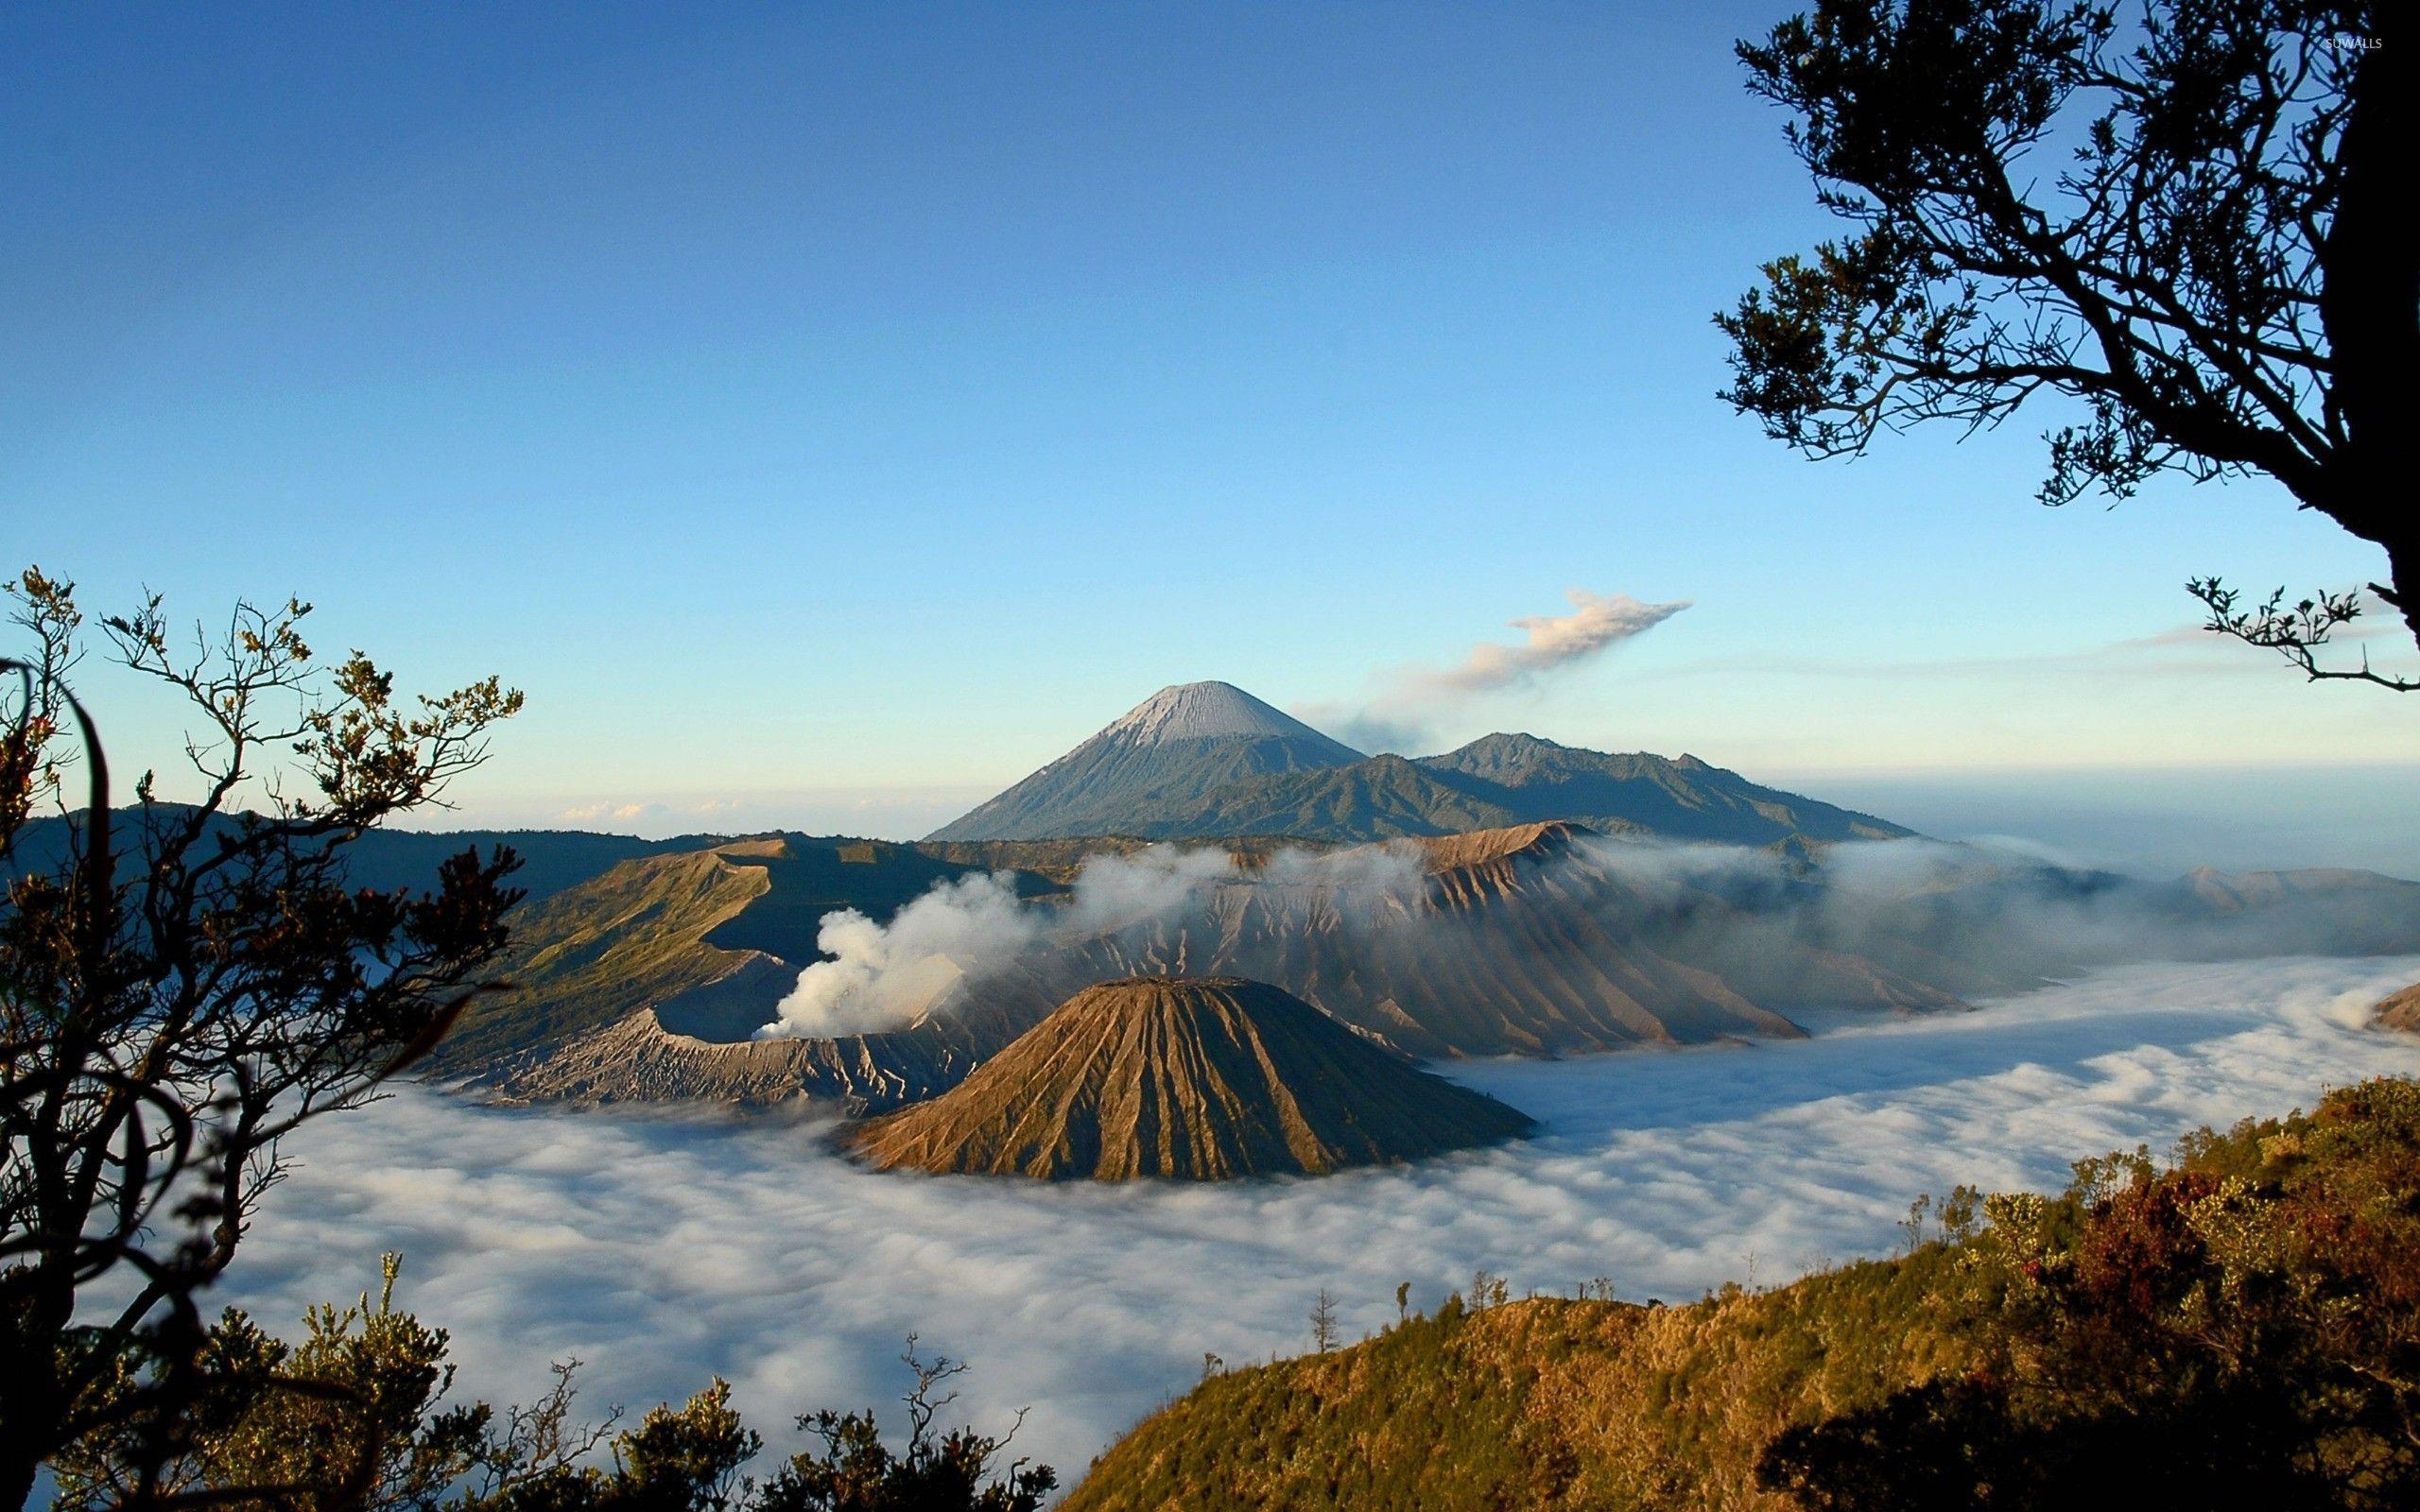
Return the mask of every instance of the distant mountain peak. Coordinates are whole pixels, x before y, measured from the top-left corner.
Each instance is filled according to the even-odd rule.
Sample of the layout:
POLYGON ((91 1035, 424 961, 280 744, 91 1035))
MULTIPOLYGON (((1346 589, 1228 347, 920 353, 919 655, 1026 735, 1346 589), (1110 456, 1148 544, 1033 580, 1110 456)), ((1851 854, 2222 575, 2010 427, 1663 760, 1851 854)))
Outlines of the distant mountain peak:
POLYGON ((1100 735, 1140 745, 1194 739, 1274 737, 1326 740, 1321 732, 1230 683, 1214 679, 1167 686, 1102 730, 1100 735))
POLYGON ((1166 687, 1069 751, 929 836, 936 840, 1026 839, 1126 833, 1135 813, 1155 804, 1190 804, 1229 784, 1259 776, 1355 765, 1366 757, 1228 682, 1201 681, 1166 687))
POLYGON ((1542 735, 1531 735, 1529 730, 1496 730, 1493 735, 1482 735, 1467 745, 1461 745, 1443 755, 1462 755, 1466 752, 1485 752, 1489 750, 1571 750, 1559 740, 1549 740, 1542 735))

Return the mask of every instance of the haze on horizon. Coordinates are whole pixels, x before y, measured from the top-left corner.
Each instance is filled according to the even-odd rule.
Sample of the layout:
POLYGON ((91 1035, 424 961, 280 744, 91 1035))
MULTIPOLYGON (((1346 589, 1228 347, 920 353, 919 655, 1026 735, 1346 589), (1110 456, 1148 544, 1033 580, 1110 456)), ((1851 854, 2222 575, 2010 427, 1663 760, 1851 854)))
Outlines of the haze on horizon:
MULTIPOLYGON (((2411 707, 2359 687, 2308 687, 2256 652, 2193 634, 2185 576, 2347 586, 2376 575, 2375 553, 2257 483, 2156 487, 2117 510, 2035 506, 2046 410, 1995 435, 1906 437, 1852 466, 1803 463, 1719 404, 1723 341, 1708 321, 1772 254, 1829 233, 1769 109, 1743 93, 1729 47, 1794 7, 1227 9, 1216 20, 1064 6, 908 17, 874 10, 378 12, 291 7, 241 26, 181 7, 7 13, 0 236, 0 503, 13 557, 75 578, 99 611, 157 588, 180 612, 217 614, 235 594, 312 599, 317 643, 404 651, 403 682, 444 686, 494 670, 531 695, 456 819, 671 832, 772 826, 919 834, 1062 752, 1163 684, 1221 678, 1348 739, 1386 720, 1431 751, 1503 728, 1598 748, 1683 752, 1942 834, 2007 834, 2142 868, 2340 861, 2420 873, 2420 757, 2411 707), (1647 612, 1573 656, 1524 657, 1618 601, 1647 612)), ((85 688, 130 762, 174 765, 166 711, 94 666, 85 688)))

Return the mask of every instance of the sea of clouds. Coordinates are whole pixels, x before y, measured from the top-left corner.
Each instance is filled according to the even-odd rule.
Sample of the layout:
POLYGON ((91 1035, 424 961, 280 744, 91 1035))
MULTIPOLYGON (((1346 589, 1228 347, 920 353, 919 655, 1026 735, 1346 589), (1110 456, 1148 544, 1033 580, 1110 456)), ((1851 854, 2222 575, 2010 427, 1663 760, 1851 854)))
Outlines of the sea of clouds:
POLYGON ((1031 1405, 1018 1446, 1076 1475, 1123 1428, 1200 1376, 1205 1351, 1237 1364, 1307 1347, 1306 1313, 1322 1286, 1337 1294, 1349 1335, 1390 1320, 1398 1281, 1426 1307, 1485 1266, 1523 1290, 1558 1291, 1603 1275, 1627 1297, 1689 1298, 1729 1279, 1775 1283, 1825 1262, 1893 1251, 1910 1198, 1958 1184, 2057 1187, 2072 1159, 2311 1103, 2325 1088, 2378 1074, 2420 1073, 2420 1042, 2362 1027, 2368 1005, 2420 976, 2420 959, 2304 959, 2119 968, 1962 1015, 1835 1023, 1808 1041, 1452 1066, 1449 1074, 1539 1116, 1547 1132, 1525 1143, 1403 1169, 1221 1186, 1059 1186, 862 1172, 827 1152, 814 1125, 620 1113, 499 1110, 413 1088, 365 1112, 320 1122, 292 1143, 302 1167, 271 1197, 221 1294, 290 1332, 304 1305, 372 1285, 382 1250, 407 1256, 400 1300, 452 1331, 462 1393, 504 1400, 537 1395, 550 1359, 579 1357, 589 1407, 682 1398, 717 1372, 735 1383, 737 1402, 780 1446, 794 1413, 895 1400, 904 1335, 973 1363, 959 1408, 993 1427, 1031 1405))

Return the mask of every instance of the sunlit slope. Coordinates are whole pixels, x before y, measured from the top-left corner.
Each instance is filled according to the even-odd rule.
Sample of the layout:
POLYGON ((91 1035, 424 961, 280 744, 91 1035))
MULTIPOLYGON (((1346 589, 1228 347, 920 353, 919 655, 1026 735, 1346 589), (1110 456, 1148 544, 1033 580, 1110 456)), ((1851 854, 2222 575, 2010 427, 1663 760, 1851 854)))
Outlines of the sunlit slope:
POLYGON ((2060 1196, 1983 1203, 1904 1258, 1847 1264, 1764 1293, 1736 1287, 1676 1305, 1463 1296, 1342 1350, 1212 1373, 1102 1454, 1063 1505, 1069 1512, 1561 1512, 1645 1506, 1685 1512, 1984 1507, 2405 1507, 2420 1500, 2420 1423, 2408 1380, 2420 1310, 2420 1086, 2379 1079, 2330 1093, 2312 1113, 2192 1137, 2170 1170, 2113 1160, 2060 1196))
POLYGON ((1217 1179, 1281 1174, 1318 1174, 1349 1166, 1410 1160, 1526 1133, 1530 1120, 1502 1104, 1420 1071, 1278 988, 1236 978, 1144 977, 1101 984, 1078 994, 943 1095, 857 1126, 846 1142, 876 1166, 1060 1179, 1217 1179))

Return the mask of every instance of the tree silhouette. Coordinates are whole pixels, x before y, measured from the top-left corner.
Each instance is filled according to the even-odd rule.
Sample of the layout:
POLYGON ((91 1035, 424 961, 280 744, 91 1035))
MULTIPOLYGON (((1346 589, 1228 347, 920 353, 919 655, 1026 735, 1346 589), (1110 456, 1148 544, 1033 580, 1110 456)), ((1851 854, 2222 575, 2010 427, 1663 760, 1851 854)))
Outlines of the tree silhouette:
POLYGON ((994 1436, 968 1427, 936 1433, 935 1421, 957 1399, 948 1384, 966 1371, 963 1364, 944 1356, 920 1356, 917 1336, 910 1334, 902 1360, 915 1380, 904 1401, 908 1411, 909 1437, 903 1451, 885 1444, 873 1413, 822 1411, 797 1418, 798 1427, 814 1435, 821 1447, 793 1455, 748 1502, 749 1512, 1036 1512, 1058 1484, 1055 1469, 1020 1458, 1001 1468, 997 1462, 1025 1420, 1021 1412, 1006 1433, 994 1436))
POLYGON ((346 847, 383 821, 441 802, 448 784, 485 759, 484 732, 522 702, 492 679, 408 708, 395 701, 390 678, 359 653, 323 670, 299 631, 309 606, 237 607, 221 633, 182 648, 156 596, 104 627, 119 662, 182 695, 199 726, 185 747, 203 796, 194 804, 160 800, 147 772, 130 812, 114 812, 111 770, 96 729, 65 682, 80 624, 71 586, 29 570, 9 587, 35 654, 0 662, 17 687, 0 705, 0 856, 14 871, 0 916, 0 1506, 23 1502, 40 1463, 91 1435, 135 1429, 125 1503, 164 1505, 156 1473, 180 1454, 205 1333, 195 1298, 230 1263, 259 1198, 283 1174, 279 1142, 306 1120, 371 1100, 383 1081, 428 1051, 478 988, 505 944, 512 853, 453 856, 425 891, 354 889, 345 880, 346 847), (62 775, 80 764, 83 805, 34 828, 35 809, 69 790, 62 775))
MULTIPOLYGON (((2420 528, 2409 505, 2420 446, 2408 416, 2408 387, 2420 366, 2420 242, 2391 229, 2407 212, 2419 38, 2410 6, 2367 0, 2149 0, 2129 33, 2114 5, 2037 0, 1824 0, 1740 49, 1752 91, 1792 111, 1788 139, 1817 182, 1819 202, 1856 228, 1846 238, 1765 266, 1765 284, 1716 320, 1733 341, 1730 402, 1778 438, 1815 457, 1861 453, 1876 434, 1939 419, 1972 429, 1996 424, 2045 391, 2082 402, 2086 418, 2051 432, 2043 502, 2065 505, 2095 490, 2120 500, 2163 472, 2200 481, 2258 473, 2387 554, 2387 577, 2370 586, 2420 642, 2420 528)), ((2311 679, 2355 679, 2407 692, 2420 682, 2322 662, 2318 652, 2362 607, 2352 592, 2249 601, 2213 577, 2192 579, 2211 629, 2282 652, 2311 679)))

